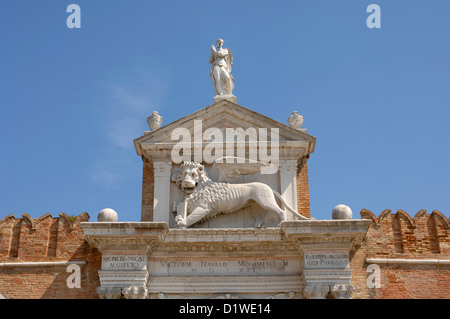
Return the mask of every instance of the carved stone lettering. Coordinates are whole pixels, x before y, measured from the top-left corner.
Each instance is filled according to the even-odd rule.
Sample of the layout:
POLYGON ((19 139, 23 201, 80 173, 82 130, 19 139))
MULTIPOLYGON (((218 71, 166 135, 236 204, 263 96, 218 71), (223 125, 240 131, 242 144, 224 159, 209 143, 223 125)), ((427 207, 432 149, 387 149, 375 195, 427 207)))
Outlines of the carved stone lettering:
POLYGON ((102 258, 102 270, 122 270, 126 271, 135 270, 145 270, 147 263, 147 257, 144 255, 104 255, 102 258))
POLYGON ((348 252, 311 252, 309 253, 305 253, 304 259, 305 265, 305 269, 313 269, 334 268, 347 268, 349 265, 349 256, 348 252))
POLYGON ((301 268, 299 259, 292 260, 230 260, 226 261, 222 260, 205 260, 183 261, 149 261, 149 272, 150 276, 158 276, 181 275, 189 276, 208 275, 268 275, 298 275, 301 268))

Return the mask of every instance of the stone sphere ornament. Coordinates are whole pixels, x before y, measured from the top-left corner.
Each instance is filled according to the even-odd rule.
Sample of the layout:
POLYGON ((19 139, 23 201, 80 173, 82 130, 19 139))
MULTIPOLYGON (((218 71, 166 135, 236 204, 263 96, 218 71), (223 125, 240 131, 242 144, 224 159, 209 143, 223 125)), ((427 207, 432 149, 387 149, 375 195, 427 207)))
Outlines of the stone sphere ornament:
POLYGON ((332 213, 332 219, 352 219, 352 211, 349 206, 341 204, 333 208, 332 213))
POLYGON ((114 210, 109 208, 105 208, 100 211, 97 218, 98 222, 117 222, 118 220, 118 215, 114 210))

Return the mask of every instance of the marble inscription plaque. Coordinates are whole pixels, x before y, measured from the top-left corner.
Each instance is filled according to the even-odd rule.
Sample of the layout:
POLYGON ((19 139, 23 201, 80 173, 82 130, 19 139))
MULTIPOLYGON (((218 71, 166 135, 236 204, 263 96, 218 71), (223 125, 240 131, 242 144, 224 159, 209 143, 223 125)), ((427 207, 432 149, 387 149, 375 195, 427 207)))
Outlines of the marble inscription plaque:
POLYGON ((153 260, 149 261, 149 276, 213 276, 217 275, 222 276, 241 276, 264 275, 298 275, 301 269, 301 264, 300 260, 292 259, 287 260, 193 260, 185 261, 153 260))
POLYGON ((102 258, 102 270, 125 270, 123 271, 130 270, 128 271, 135 270, 145 270, 147 263, 147 257, 144 255, 104 255, 102 258))
POLYGON ((349 256, 348 252, 307 252, 304 256, 305 269, 324 269, 337 268, 340 269, 349 267, 349 256))

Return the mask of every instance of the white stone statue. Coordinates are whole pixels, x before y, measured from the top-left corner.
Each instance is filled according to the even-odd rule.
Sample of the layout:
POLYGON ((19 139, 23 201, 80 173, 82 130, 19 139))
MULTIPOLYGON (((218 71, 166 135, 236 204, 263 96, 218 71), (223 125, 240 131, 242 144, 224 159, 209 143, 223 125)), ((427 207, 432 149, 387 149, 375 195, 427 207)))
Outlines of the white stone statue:
POLYGON ((177 205, 176 210, 178 214, 175 218, 176 225, 182 228, 189 227, 194 224, 201 221, 205 221, 215 216, 220 213, 232 213, 244 207, 250 199, 252 200, 262 208, 278 215, 281 222, 286 220, 286 211, 279 207, 275 200, 275 196, 282 202, 284 207, 300 219, 308 219, 298 213, 288 205, 279 193, 271 189, 268 185, 258 182, 239 184, 231 184, 227 183, 213 182, 207 175, 202 164, 195 162, 184 162, 181 166, 179 172, 175 174, 172 179, 176 184, 186 195, 185 200, 177 205))
POLYGON ((212 80, 214 87, 216 95, 231 95, 234 88, 234 79, 231 73, 232 68, 233 64, 233 55, 230 49, 223 48, 224 40, 219 38, 216 42, 217 47, 217 51, 213 44, 211 50, 211 56, 209 62, 212 66, 210 72, 210 76, 212 80))
POLYGON ((303 122, 303 116, 299 115, 298 112, 299 111, 294 111, 290 117, 288 119, 289 126, 296 129, 301 129, 303 122))
POLYGON ((160 127, 162 123, 162 116, 159 115, 157 111, 153 111, 151 115, 147 118, 147 122, 149 126, 149 128, 153 131, 159 128, 161 128, 160 127))

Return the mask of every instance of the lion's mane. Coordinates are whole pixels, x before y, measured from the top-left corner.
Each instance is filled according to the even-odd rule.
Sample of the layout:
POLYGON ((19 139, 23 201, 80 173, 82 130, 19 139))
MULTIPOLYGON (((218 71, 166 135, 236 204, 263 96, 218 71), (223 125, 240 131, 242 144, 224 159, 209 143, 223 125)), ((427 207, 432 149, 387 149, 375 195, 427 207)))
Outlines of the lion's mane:
POLYGON ((208 182, 211 182, 204 169, 204 165, 194 162, 187 161, 189 162, 184 162, 181 166, 175 180, 176 184, 180 189, 181 187, 182 177, 184 169, 189 168, 194 168, 198 171, 199 177, 199 184, 201 185, 208 182))
POLYGON ((206 185, 202 185, 202 188, 198 189, 191 194, 186 198, 188 214, 193 211, 196 207, 200 207, 208 209, 211 212, 215 211, 215 205, 217 201, 221 199, 224 200, 226 196, 229 191, 228 184, 224 183, 218 183, 209 181, 206 185))
POLYGON ((228 183, 220 183, 214 182, 208 177, 203 165, 195 162, 184 162, 181 166, 178 174, 176 180, 176 184, 180 188, 182 180, 183 170, 187 168, 194 168, 198 171, 199 179, 199 184, 194 192, 186 197, 187 207, 187 211, 189 215, 196 207, 200 207, 205 208, 209 210, 209 212, 214 212, 216 202, 221 199, 225 199, 226 195, 229 191, 228 183))

